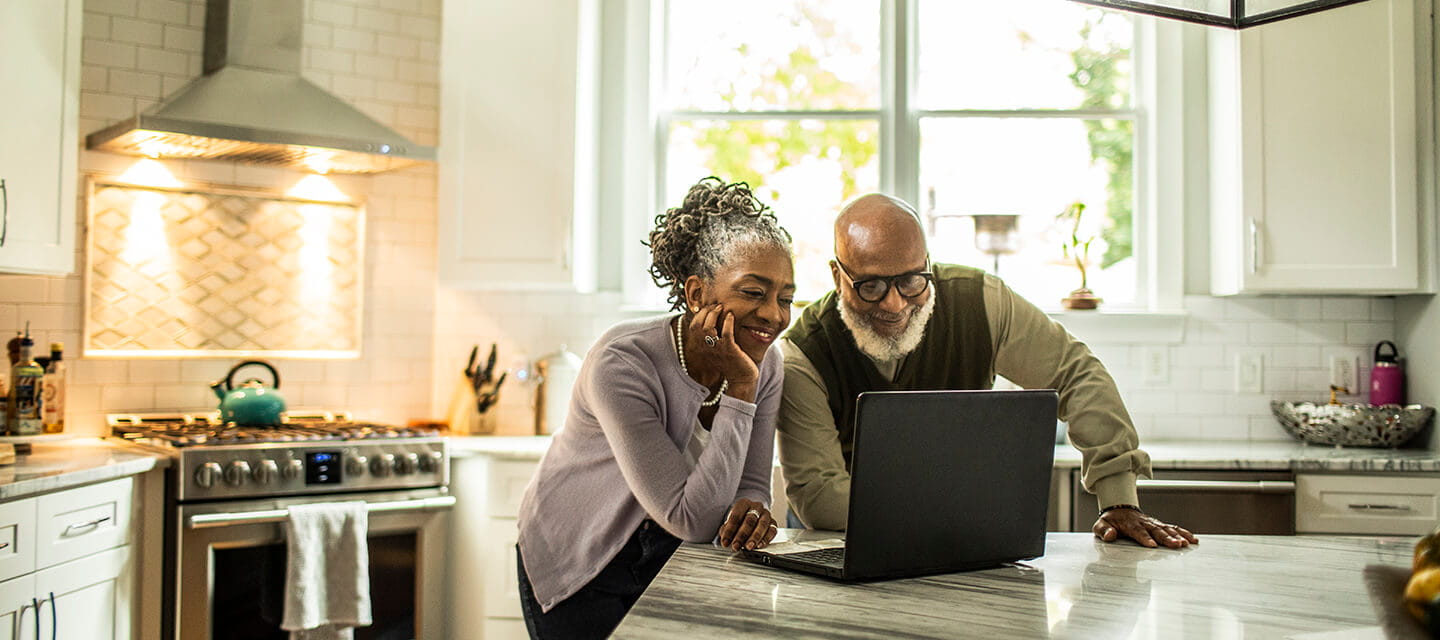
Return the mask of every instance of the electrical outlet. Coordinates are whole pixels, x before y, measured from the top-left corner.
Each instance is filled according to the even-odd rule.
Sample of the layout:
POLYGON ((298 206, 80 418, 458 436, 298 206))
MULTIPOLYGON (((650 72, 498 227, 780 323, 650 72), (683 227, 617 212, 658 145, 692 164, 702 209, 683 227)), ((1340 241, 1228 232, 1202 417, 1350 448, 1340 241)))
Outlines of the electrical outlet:
POLYGON ((1235 392, 1240 393, 1261 393, 1263 389, 1263 354, 1255 353, 1242 353, 1235 356, 1235 392))
POLYGON ((1332 355, 1329 363, 1330 379, 1329 384, 1347 390, 1343 393, 1357 393, 1358 381, 1357 372, 1358 362, 1354 356, 1332 355))
POLYGON ((1142 379, 1145 384, 1160 385, 1168 383, 1170 366, 1168 355, 1168 348, 1163 346, 1148 346, 1141 349, 1142 379))

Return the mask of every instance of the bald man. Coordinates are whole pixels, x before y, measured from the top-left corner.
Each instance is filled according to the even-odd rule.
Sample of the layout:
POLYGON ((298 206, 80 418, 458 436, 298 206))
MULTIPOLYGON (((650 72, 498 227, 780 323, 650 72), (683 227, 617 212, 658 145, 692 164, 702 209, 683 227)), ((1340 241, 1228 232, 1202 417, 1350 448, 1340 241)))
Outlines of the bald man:
POLYGON ((847 524, 854 411, 858 393, 870 390, 937 389, 991 389, 998 374, 1023 387, 1057 389, 1060 419, 1067 422, 1070 442, 1082 453, 1082 482, 1103 507, 1092 529, 1105 542, 1124 536, 1146 546, 1182 547, 1198 541, 1189 531, 1145 515, 1140 508, 1135 485, 1137 477, 1152 475, 1148 455, 1138 449, 1138 437, 1111 376, 1086 346, 996 278, 970 267, 930 263, 920 218, 906 202, 884 195, 871 193, 844 206, 835 223, 835 259, 829 262, 835 289, 805 309, 782 341, 785 375, 778 425, 780 454, 790 505, 810 528, 844 530, 847 524))

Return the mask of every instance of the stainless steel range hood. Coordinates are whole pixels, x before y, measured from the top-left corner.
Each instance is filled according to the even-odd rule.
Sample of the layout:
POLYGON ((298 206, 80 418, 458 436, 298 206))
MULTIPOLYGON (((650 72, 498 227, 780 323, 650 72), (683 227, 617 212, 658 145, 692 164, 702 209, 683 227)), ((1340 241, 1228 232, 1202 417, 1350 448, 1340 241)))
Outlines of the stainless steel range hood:
POLYGON ((435 148, 417 145, 301 76, 303 14, 305 3, 294 0, 207 0, 203 75, 150 111, 88 135, 87 148, 151 157, 220 159, 294 167, 318 172, 373 173, 436 160, 435 148))

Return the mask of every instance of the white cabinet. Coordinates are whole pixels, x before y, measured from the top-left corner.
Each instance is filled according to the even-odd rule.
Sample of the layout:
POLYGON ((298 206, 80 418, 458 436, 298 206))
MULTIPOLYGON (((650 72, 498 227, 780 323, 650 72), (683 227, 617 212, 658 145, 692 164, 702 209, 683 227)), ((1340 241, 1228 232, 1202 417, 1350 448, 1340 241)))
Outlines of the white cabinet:
POLYGON ((1359 475, 1297 474, 1296 479, 1296 533, 1400 535, 1419 535, 1431 532, 1440 520, 1440 476, 1405 476, 1389 474, 1359 475))
POLYGON ((450 571, 448 590, 452 637, 474 639, 476 629, 482 630, 480 640, 523 640, 528 638, 519 601, 516 544, 519 503, 527 485, 538 467, 538 461, 509 459, 490 455, 477 455, 467 458, 453 458, 450 488, 458 500, 451 517, 452 565, 463 569, 450 571))
POLYGON ((1430 103, 1417 97, 1417 70, 1428 70, 1428 18, 1423 24, 1423 42, 1417 43, 1415 0, 1372 0, 1244 30, 1209 29, 1211 228, 1212 294, 1223 295, 1250 293, 1412 293, 1429 284, 1421 280, 1417 156, 1425 147, 1417 132, 1420 106, 1430 103))
POLYGON ((132 554, 133 480, 127 478, 0 504, 0 542, 11 542, 0 554, 13 551, 14 556, 0 556, 0 576, 14 576, 0 583, 0 640, 52 638, 71 640, 127 639, 132 636, 135 573, 132 554))
POLYGON ((6 0, 0 3, 0 85, 6 92, 0 103, 0 272, 62 274, 74 272, 76 162, 78 153, 78 109, 82 0, 6 0))
POLYGON ((445 0, 442 29, 441 136, 439 147, 439 276, 446 285, 467 288, 532 289, 593 288, 593 268, 576 268, 593 262, 590 223, 594 218, 595 117, 597 100, 593 84, 597 62, 597 4, 583 0, 538 0, 534 2, 476 2, 445 0))

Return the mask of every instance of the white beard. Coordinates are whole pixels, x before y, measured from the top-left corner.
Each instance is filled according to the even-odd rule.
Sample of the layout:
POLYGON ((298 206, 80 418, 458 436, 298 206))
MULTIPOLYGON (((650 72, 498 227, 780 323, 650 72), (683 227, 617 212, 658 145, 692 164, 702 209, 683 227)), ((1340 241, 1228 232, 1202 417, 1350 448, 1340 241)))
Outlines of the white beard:
POLYGON ((928 299, 917 311, 913 312, 906 327, 897 337, 887 337, 874 330, 865 316, 849 307, 843 299, 838 300, 838 307, 843 322, 853 335, 860 350, 874 360, 884 362, 896 360, 907 355, 916 348, 924 336, 925 328, 934 310, 936 292, 932 290, 928 299))

